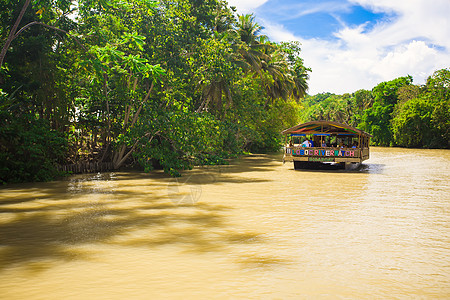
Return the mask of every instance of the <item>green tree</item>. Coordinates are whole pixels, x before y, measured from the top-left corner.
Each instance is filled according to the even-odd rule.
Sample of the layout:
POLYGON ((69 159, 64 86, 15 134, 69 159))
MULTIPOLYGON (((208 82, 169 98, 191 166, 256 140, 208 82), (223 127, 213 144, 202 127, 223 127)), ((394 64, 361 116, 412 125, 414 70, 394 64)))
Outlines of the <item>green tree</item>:
POLYGON ((448 69, 443 69, 435 72, 428 78, 426 86, 422 87, 416 86, 410 86, 400 89, 398 93, 401 100, 396 106, 393 114, 392 127, 394 138, 397 145, 408 147, 449 148, 450 110, 450 73, 448 69))
POLYGON ((437 131, 439 135, 440 139, 440 148, 450 148, 450 69, 447 68, 436 71, 433 75, 428 78, 426 87, 429 92, 429 97, 437 100, 433 112, 431 121, 434 127, 437 131))
POLYGON ((178 170, 197 164, 221 163, 223 159, 245 151, 275 150, 280 147, 280 131, 298 121, 301 103, 295 102, 306 94, 309 68, 304 67, 299 45, 295 43, 275 44, 260 34, 261 27, 255 22, 253 16, 236 16, 223 0, 162 0, 158 2, 145 0, 100 0, 56 1, 46 0, 25 2, 0 0, 9 9, 0 13, 2 25, 0 35, 7 51, 1 72, 2 87, 8 96, 2 96, 0 106, 2 146, 7 144, 8 162, 3 172, 32 158, 23 151, 42 155, 43 173, 37 176, 38 168, 18 168, 17 180, 45 180, 56 174, 56 164, 107 161, 118 167, 129 163, 138 162, 149 171, 155 163, 171 174, 177 175, 178 170), (46 140, 52 141, 52 149, 60 149, 54 153, 42 146, 46 140), (20 140, 24 147, 20 152, 16 142, 20 140), (72 11, 76 11, 76 18, 68 18, 72 11), (21 155, 11 155, 12 149, 21 155))
POLYGON ((412 84, 412 79, 411 75, 406 77, 402 77, 386 82, 378 84, 372 91, 374 99, 374 105, 370 108, 366 109, 362 117, 362 121, 360 125, 361 128, 373 135, 372 141, 375 145, 386 146, 393 145, 393 136, 391 126, 391 115, 398 100, 398 92, 399 88, 412 84))
POLYGON ((58 174, 56 166, 56 163, 63 161, 66 151, 67 144, 64 137, 61 133, 51 129, 48 123, 43 119, 37 119, 33 114, 27 113, 21 113, 19 118, 15 112, 17 107, 14 103, 14 95, 10 96, 0 90, 0 183, 30 181, 45 181, 53 179, 58 174))
POLYGON ((429 147, 435 145, 436 142, 433 137, 435 133, 431 123, 431 117, 434 106, 432 102, 422 98, 414 98, 409 100, 403 104, 392 120, 392 129, 393 135, 396 145, 407 147, 429 147))

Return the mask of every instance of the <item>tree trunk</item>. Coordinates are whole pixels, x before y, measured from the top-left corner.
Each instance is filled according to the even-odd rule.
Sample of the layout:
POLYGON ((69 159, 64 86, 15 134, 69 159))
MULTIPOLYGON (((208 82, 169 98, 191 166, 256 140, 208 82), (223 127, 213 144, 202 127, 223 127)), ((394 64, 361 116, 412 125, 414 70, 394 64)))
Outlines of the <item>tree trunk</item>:
MULTIPOLYGON (((134 151, 140 139, 137 139, 131 148, 127 151, 128 146, 124 145, 120 146, 118 151, 114 154, 113 158, 114 168, 120 168, 126 160, 134 151)), ((138 108, 133 117, 129 127, 133 127, 136 122, 145 102, 147 101, 154 87, 153 81, 146 95, 140 104, 138 108)), ((128 126, 129 119, 131 118, 131 107, 127 112, 125 117, 125 121, 123 127, 123 132, 125 132, 128 126)), ((152 140, 154 136, 152 136, 150 140, 152 140)))
POLYGON ((7 50, 8 50, 11 43, 15 37, 16 32, 19 25, 31 1, 32 0, 26 0, 26 1, 14 25, 13 26, 5 43, 0 54, 0 69, 1 69, 7 50))

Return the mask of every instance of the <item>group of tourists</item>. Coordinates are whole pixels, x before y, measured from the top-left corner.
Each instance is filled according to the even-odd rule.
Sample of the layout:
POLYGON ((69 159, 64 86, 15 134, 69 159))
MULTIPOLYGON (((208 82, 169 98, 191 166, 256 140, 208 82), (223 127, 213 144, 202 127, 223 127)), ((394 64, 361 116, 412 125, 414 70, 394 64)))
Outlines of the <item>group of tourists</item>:
MULTIPOLYGON (((309 139, 307 138, 298 146, 303 147, 318 147, 318 145, 323 148, 327 147, 340 148, 358 148, 358 143, 355 141, 351 144, 346 145, 342 140, 337 144, 327 144, 326 140, 317 141, 319 140, 314 141, 313 139, 309 139)), ((293 146, 291 140, 290 146, 293 146)))

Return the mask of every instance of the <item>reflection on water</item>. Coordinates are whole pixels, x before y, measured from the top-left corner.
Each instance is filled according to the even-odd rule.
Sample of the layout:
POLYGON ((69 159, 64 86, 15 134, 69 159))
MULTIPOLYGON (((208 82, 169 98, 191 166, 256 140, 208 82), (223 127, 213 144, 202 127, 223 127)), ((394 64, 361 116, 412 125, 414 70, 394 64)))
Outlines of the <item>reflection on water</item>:
POLYGON ((197 168, 176 179, 170 178, 161 173, 143 174, 137 172, 78 175, 62 181, 48 183, 13 185, 0 189, 0 295, 6 299, 73 299, 226 298, 264 299, 341 298, 450 298, 450 188, 449 184, 450 154, 449 150, 420 150, 373 148, 370 159, 359 171, 294 171, 291 164, 281 164, 281 155, 255 155, 234 161, 228 166, 197 168))

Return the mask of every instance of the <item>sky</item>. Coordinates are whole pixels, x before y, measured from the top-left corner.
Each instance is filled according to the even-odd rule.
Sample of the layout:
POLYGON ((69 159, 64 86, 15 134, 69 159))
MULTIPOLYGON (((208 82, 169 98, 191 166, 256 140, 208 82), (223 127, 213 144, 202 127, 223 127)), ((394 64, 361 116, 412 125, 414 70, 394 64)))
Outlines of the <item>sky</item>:
POLYGON ((228 0, 229 5, 237 8, 238 14, 254 13, 256 22, 264 28, 261 33, 268 36, 271 41, 279 42, 286 41, 300 41, 302 50, 301 56, 306 66, 311 68, 308 94, 313 95, 324 92, 329 92, 338 94, 351 93, 361 89, 370 90, 379 83, 408 75, 413 76, 414 84, 424 84, 427 78, 437 70, 450 67, 450 0, 228 0))

